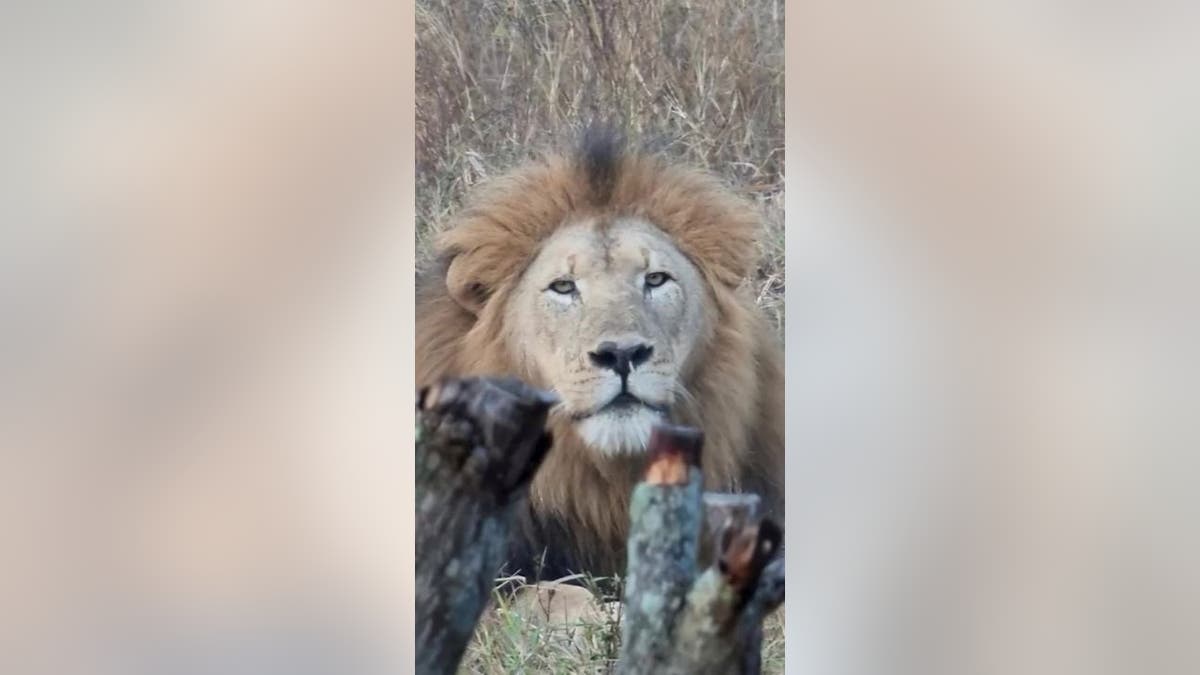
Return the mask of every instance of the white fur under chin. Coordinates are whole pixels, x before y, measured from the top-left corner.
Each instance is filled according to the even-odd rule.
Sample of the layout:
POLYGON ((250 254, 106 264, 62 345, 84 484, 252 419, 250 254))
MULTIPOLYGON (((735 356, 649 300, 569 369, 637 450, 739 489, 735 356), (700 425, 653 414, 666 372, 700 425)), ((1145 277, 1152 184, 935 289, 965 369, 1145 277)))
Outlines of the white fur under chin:
POLYGON ((646 450, 654 424, 661 422, 661 415, 653 410, 644 407, 636 409, 601 413, 585 419, 578 423, 577 429, 583 441, 590 447, 604 455, 613 456, 623 454, 639 454, 646 450))

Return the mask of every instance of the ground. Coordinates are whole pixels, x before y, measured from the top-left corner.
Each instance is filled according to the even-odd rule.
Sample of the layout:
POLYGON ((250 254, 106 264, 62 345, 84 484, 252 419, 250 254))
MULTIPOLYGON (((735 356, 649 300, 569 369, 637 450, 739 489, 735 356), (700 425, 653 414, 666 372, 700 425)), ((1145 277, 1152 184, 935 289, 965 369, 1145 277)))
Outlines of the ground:
MULTIPOLYGON (((498 675, 511 673, 598 674, 612 672, 619 652, 619 602, 606 607, 580 610, 554 624, 542 622, 539 607, 530 604, 539 600, 497 594, 492 609, 484 615, 458 671, 463 674, 498 675)), ((784 612, 782 608, 764 622, 763 674, 784 673, 784 612)))

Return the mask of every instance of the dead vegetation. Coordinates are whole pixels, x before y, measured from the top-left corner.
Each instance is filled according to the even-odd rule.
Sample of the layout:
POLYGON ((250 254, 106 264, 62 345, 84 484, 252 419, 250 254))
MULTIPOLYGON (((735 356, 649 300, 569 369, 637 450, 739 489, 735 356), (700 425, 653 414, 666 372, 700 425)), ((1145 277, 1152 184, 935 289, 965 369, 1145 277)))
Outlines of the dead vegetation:
POLYGON ((765 226, 762 263, 752 283, 759 303, 781 327, 784 313, 783 207, 784 113, 784 0, 656 1, 631 3, 607 3, 594 0, 419 0, 417 4, 416 141, 418 251, 425 252, 430 236, 456 208, 469 188, 519 161, 570 140, 588 121, 616 122, 647 147, 713 172, 761 206, 765 226))

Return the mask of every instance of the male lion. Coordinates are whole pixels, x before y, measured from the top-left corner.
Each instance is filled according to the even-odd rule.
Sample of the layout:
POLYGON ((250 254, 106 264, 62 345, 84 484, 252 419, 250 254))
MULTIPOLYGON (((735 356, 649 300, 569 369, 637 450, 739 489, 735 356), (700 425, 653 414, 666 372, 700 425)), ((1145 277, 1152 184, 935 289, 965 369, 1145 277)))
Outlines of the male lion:
POLYGON ((553 155, 485 183, 436 242, 436 263, 419 274, 417 296, 417 386, 453 375, 514 375, 557 394, 561 399, 548 422, 555 441, 531 488, 509 570, 546 579, 577 572, 604 577, 624 573, 629 494, 643 471, 643 455, 653 424, 663 420, 700 427, 706 435, 702 461, 708 489, 758 492, 771 516, 782 523, 784 444, 782 346, 742 282, 755 267, 760 223, 756 210, 711 177, 645 153, 626 152, 616 134, 592 131, 573 155, 553 155))

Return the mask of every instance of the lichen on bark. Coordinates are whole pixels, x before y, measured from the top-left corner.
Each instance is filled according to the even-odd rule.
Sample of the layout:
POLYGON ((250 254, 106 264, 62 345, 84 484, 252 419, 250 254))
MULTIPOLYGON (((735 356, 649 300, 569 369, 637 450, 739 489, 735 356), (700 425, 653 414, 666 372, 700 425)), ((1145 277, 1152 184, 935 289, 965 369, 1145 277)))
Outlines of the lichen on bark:
POLYGON ((526 495, 531 479, 552 442, 545 430, 545 418, 554 397, 509 378, 469 378, 447 380, 420 392, 416 450, 417 496, 417 566, 416 573, 417 673, 453 674, 489 598, 493 579, 503 561, 515 508, 526 495))

